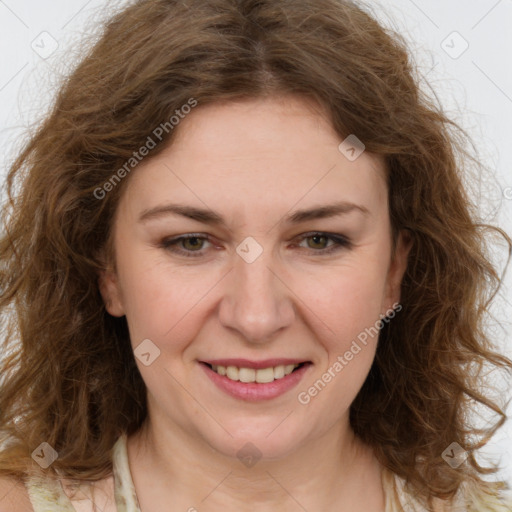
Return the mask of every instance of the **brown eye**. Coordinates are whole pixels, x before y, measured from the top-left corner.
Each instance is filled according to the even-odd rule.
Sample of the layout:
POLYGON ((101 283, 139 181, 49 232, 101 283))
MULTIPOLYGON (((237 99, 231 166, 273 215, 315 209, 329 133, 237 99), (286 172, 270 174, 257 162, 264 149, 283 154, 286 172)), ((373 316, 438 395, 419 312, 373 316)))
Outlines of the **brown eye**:
POLYGON ((311 246, 311 244, 308 244, 310 248, 317 249, 324 249, 329 239, 328 237, 321 235, 315 235, 307 237, 308 240, 312 240, 314 245, 315 246, 311 246))
POLYGON ((163 240, 159 244, 160 247, 170 252, 187 257, 197 257, 203 255, 204 251, 202 251, 205 242, 209 242, 208 236, 191 234, 189 235, 185 235, 170 239, 163 240))
POLYGON ((303 235, 300 239, 301 242, 306 240, 307 245, 306 249, 310 249, 314 253, 316 253, 320 256, 329 254, 344 249, 350 249, 352 245, 348 238, 341 235, 338 235, 318 232, 316 233, 311 233, 303 235), (332 244, 328 245, 328 241, 332 241, 332 244))
POLYGON ((202 248, 202 244, 204 241, 204 239, 197 237, 189 237, 181 240, 182 244, 182 247, 186 249, 186 250, 190 250, 194 251, 194 250, 202 248))

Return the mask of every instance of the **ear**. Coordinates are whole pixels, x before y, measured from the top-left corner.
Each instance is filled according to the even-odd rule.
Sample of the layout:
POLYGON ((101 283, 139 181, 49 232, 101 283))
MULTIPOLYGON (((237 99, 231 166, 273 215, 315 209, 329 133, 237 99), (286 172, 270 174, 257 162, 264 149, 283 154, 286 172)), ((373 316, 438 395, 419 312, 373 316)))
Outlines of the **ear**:
POLYGON ((99 290, 104 301, 107 312, 113 316, 120 317, 125 315, 122 298, 122 296, 117 273, 111 266, 105 266, 105 268, 99 272, 98 281, 99 290))
POLYGON ((412 236, 408 230, 401 230, 398 235, 395 250, 388 271, 386 286, 386 293, 384 298, 383 307, 386 310, 381 313, 385 316, 394 305, 400 303, 401 295, 401 283, 407 267, 408 256, 413 244, 412 236))

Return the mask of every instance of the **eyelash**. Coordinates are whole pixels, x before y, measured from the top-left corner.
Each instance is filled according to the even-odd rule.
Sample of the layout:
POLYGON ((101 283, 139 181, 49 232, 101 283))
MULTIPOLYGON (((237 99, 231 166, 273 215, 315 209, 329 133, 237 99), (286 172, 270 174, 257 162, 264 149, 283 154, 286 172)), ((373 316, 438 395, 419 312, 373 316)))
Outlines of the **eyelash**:
MULTIPOLYGON (((343 249, 349 249, 353 246, 350 240, 345 237, 323 232, 311 232, 303 235, 298 239, 301 242, 306 239, 317 236, 324 237, 335 242, 329 248, 316 250, 310 249, 313 253, 316 253, 320 256, 329 255, 343 249)), ((199 257, 204 255, 202 251, 188 251, 176 248, 177 244, 184 240, 195 239, 210 241, 208 236, 206 236, 199 234, 189 234, 169 239, 163 240, 159 245, 159 247, 185 257, 199 257)))

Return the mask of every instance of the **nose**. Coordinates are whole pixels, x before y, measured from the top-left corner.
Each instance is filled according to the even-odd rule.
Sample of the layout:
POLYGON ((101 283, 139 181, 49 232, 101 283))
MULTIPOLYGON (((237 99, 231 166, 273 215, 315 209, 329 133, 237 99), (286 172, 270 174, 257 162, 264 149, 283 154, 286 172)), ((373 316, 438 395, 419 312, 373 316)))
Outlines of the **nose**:
POLYGON ((248 342, 254 344, 267 342, 274 337, 280 331, 293 324, 296 314, 293 303, 293 293, 287 285, 286 279, 281 276, 276 264, 271 261, 271 253, 265 250, 254 262, 249 263, 236 254, 234 267, 225 280, 224 294, 219 309, 219 320, 224 327, 237 331, 242 338, 248 342))

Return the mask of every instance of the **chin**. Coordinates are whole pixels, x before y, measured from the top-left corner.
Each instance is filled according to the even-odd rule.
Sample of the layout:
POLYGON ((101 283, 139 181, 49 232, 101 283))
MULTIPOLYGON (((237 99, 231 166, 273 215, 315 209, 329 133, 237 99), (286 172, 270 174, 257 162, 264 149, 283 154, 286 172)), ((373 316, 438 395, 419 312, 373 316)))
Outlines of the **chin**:
POLYGON ((206 442, 216 451, 226 456, 240 459, 245 456, 268 459, 278 459, 283 458, 296 451, 306 438, 305 433, 291 423, 287 423, 286 413, 281 418, 269 420, 259 420, 257 425, 252 422, 246 421, 227 422, 223 424, 224 428, 231 433, 232 438, 224 429, 216 435, 211 432, 204 434, 206 442))

